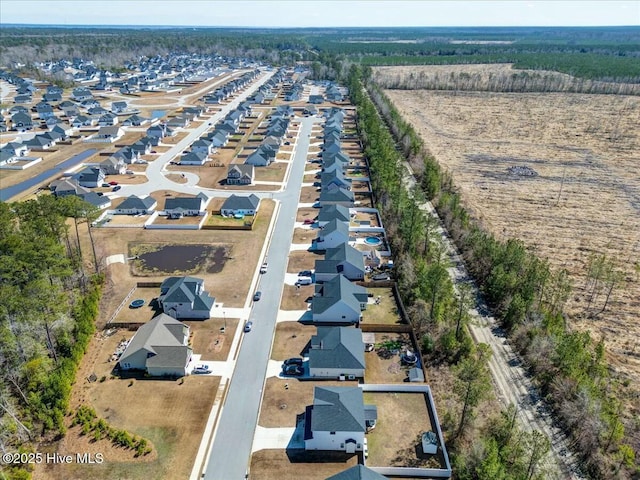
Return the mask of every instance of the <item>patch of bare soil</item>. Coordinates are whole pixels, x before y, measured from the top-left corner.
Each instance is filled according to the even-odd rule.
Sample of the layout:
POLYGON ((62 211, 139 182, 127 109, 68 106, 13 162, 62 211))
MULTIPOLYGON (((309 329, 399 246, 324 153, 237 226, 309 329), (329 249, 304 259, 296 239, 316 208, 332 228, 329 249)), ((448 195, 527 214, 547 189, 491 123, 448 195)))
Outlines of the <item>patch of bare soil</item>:
MULTIPOLYGON (((640 246, 640 180, 638 157, 640 146, 640 99, 632 96, 615 96, 556 93, 498 93, 389 90, 385 92, 407 120, 411 122, 442 166, 453 173, 456 184, 460 187, 466 207, 484 227, 500 238, 520 238, 541 257, 549 260, 554 267, 567 269, 573 281, 574 291, 567 307, 573 328, 592 330, 597 338, 604 335, 612 366, 640 383, 640 352, 637 341, 640 335, 637 313, 640 308, 640 287, 638 265, 640 246), (622 279, 613 291, 605 311, 595 317, 586 315, 588 301, 587 268, 590 255, 605 253, 623 273, 622 279)), ((605 294, 595 300, 597 305, 604 306, 605 294)))

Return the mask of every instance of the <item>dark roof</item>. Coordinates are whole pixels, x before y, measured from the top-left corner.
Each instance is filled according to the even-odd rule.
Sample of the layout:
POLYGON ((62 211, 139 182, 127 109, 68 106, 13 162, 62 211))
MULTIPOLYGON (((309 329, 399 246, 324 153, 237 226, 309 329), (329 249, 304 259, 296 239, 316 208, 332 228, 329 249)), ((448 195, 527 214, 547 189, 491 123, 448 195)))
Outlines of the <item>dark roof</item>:
POLYGON ((357 465, 339 473, 330 477, 327 477, 326 480, 386 480, 387 478, 370 469, 363 465, 357 465))
POLYGON ((247 196, 242 196, 233 194, 227 198, 223 204, 220 210, 257 210, 260 200, 255 194, 251 194, 247 196))
POLYGON ((335 219, 342 221, 350 221, 350 215, 349 208, 342 205, 337 204, 335 205, 324 205, 320 210, 318 217, 318 221, 323 222, 328 222, 335 219))
POLYGON ((367 293, 365 288, 355 284, 348 280, 344 275, 336 274, 333 278, 321 284, 316 284, 316 290, 315 295, 312 299, 312 303, 311 307, 312 313, 322 313, 335 304, 341 301, 345 303, 353 310, 357 312, 360 311, 360 302, 365 303, 367 300, 367 293))
POLYGON ((165 200, 164 210, 174 210, 178 208, 182 208, 184 210, 201 210, 203 203, 202 198, 197 197, 181 197, 169 198, 165 200))
POLYGON ((363 396, 362 388, 356 387, 320 387, 316 386, 314 390, 314 401, 310 410, 311 418, 306 420, 311 424, 311 432, 322 431, 328 432, 333 431, 366 432, 363 396))
POLYGON ((143 198, 133 195, 131 195, 121 203, 117 208, 125 210, 130 209, 146 210, 150 210, 157 203, 155 199, 149 196, 143 198))
POLYGON ((310 368, 335 368, 354 369, 365 368, 364 344, 362 340, 362 332, 359 328, 347 327, 318 327, 316 335, 312 336, 311 341, 311 348, 309 351, 309 362, 310 368))

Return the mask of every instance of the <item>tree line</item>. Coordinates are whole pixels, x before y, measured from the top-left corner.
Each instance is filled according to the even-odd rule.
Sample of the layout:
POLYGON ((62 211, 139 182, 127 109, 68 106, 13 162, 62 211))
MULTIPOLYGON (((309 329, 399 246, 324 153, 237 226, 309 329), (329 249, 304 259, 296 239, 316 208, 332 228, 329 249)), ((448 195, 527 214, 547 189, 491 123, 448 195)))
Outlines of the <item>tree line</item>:
MULTIPOLYGON (((454 308, 461 304, 463 295, 452 296, 449 276, 436 274, 434 253, 425 248, 424 238, 431 227, 415 219, 411 208, 392 208, 402 200, 399 158, 407 156, 412 166, 423 164, 414 170, 420 182, 422 195, 433 202, 489 305, 509 334, 564 428, 573 440, 587 470, 594 478, 608 478, 612 472, 631 472, 635 468, 633 450, 620 414, 620 403, 615 394, 614 379, 609 375, 604 353, 604 341, 596 341, 586 332, 574 332, 567 328, 564 307, 572 288, 566 270, 551 270, 548 263, 529 252, 521 240, 500 241, 477 225, 465 209, 450 173, 443 170, 429 153, 413 129, 377 87, 371 83, 369 69, 353 68, 350 83, 351 93, 358 110, 359 125, 371 124, 361 132, 365 145, 372 145, 364 151, 371 164, 371 177, 381 212, 389 212, 385 219, 391 226, 390 237, 400 236, 398 254, 398 281, 408 303, 413 323, 420 327, 422 317, 437 325, 418 331, 426 354, 457 364, 476 351, 472 344, 465 347, 465 335, 460 336, 457 320, 464 308, 454 308), (361 82, 365 83, 379 109, 368 103, 361 82), (425 275, 419 267, 422 263, 428 266, 430 275, 425 275), (422 260, 412 258, 411 253, 422 255, 422 260), (394 131, 393 141, 383 140, 394 131)), ((602 285, 608 268, 595 265, 592 288, 604 297, 608 289, 602 285)), ((464 456, 463 463, 472 462, 473 456, 464 456)), ((495 478, 473 476, 469 478, 495 478)))
MULTIPOLYGON (((27 451, 44 438, 56 437, 65 434, 64 419, 68 412, 70 394, 79 363, 83 357, 94 330, 94 321, 97 315, 102 282, 101 274, 87 273, 83 264, 78 223, 92 219, 94 207, 75 197, 56 199, 50 195, 41 195, 37 199, 19 203, 0 203, 0 377, 0 452, 27 451), (75 228, 75 237, 66 221, 73 217, 75 228)), ((27 478, 30 465, 7 465, 9 478, 27 478)))

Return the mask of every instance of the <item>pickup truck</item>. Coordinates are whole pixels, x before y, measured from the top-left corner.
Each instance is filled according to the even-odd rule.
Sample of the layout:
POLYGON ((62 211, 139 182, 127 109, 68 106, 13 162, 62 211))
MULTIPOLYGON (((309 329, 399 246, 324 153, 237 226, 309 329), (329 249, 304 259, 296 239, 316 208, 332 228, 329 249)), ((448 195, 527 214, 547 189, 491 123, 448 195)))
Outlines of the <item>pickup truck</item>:
POLYGON ((268 264, 266 261, 261 265, 260 269, 260 273, 263 274, 267 272, 268 264))

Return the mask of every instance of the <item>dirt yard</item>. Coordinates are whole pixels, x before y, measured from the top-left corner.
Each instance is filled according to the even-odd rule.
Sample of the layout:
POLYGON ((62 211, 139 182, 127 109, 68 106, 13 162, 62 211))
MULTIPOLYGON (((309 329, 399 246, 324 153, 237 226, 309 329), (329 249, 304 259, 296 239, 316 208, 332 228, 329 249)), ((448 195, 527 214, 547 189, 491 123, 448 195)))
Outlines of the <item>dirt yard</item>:
MULTIPOLYGON (((597 95, 555 93, 539 94, 387 90, 387 94, 407 120, 412 123, 442 166, 452 172, 468 209, 482 224, 499 238, 519 237, 537 253, 558 268, 567 268, 573 280, 574 292, 568 303, 571 327, 592 330, 596 338, 605 337, 611 363, 616 369, 640 384, 640 351, 637 340, 640 336, 637 314, 640 308, 639 256, 640 250, 640 180, 637 155, 640 150, 640 98, 631 96, 597 95), (587 317, 587 267, 589 255, 605 253, 623 273, 623 279, 613 291, 606 311, 594 318, 587 317)), ((596 298, 596 304, 603 307, 605 294, 596 298)))
POLYGON ((307 349, 312 335, 316 335, 316 327, 309 325, 304 325, 298 322, 290 321, 277 323, 276 332, 272 346, 271 357, 273 359, 283 361, 290 357, 297 357, 302 356, 303 352, 307 349))
POLYGON ((366 368, 365 373, 365 383, 376 384, 399 383, 404 382, 408 375, 408 371, 411 367, 402 364, 400 357, 400 353, 408 348, 414 350, 415 348, 412 343, 408 334, 384 333, 375 333, 375 346, 374 351, 365 353, 366 368), (399 353, 392 353, 397 349, 399 353))
POLYGON ((358 456, 325 451, 309 452, 302 450, 286 451, 287 450, 262 450, 252 454, 249 480, 323 480, 354 466, 358 463, 358 456))

